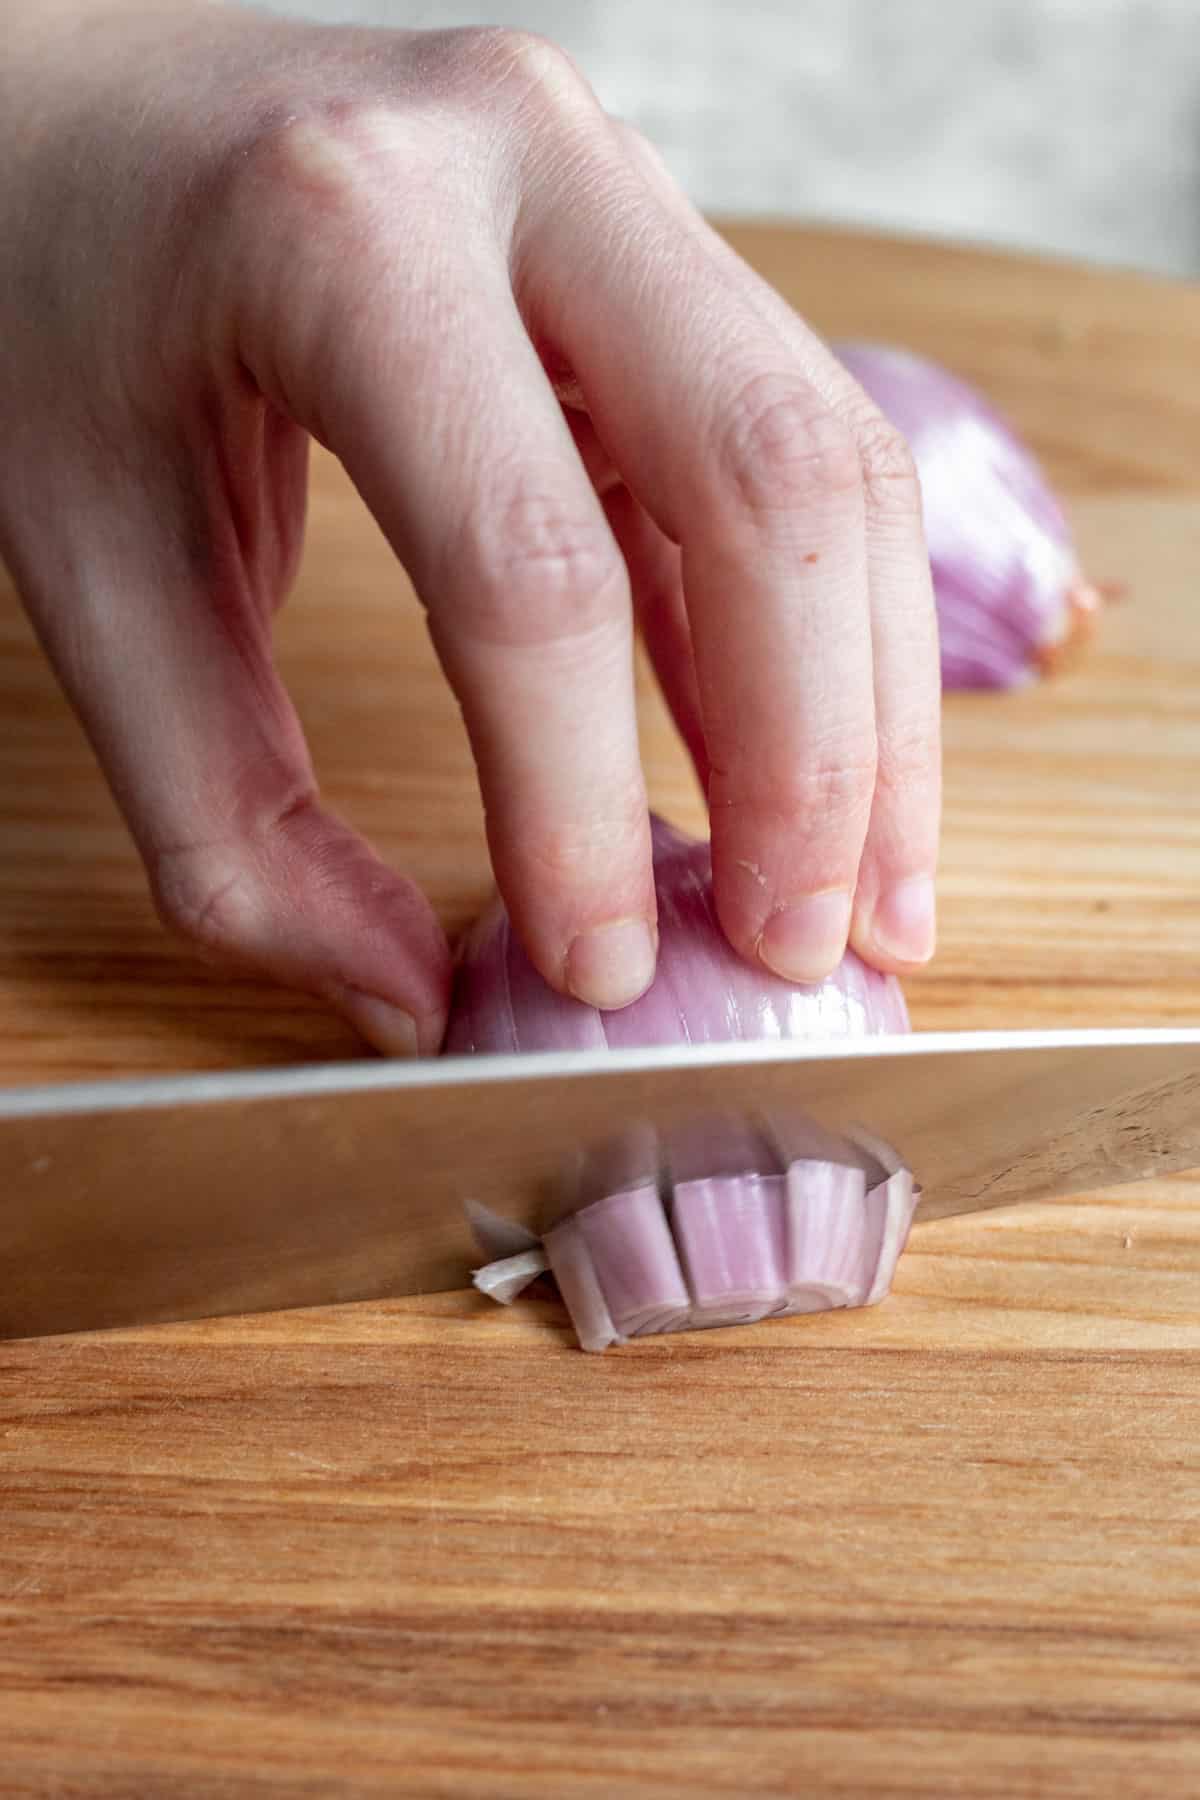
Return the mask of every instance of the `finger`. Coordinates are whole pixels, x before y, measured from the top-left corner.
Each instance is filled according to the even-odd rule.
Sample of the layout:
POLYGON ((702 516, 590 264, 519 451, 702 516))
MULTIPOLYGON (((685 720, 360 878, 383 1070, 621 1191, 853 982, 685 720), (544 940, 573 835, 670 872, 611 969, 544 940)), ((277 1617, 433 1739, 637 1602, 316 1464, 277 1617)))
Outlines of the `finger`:
POLYGON ((418 889, 381 863, 359 837, 322 807, 298 720, 272 666, 263 609, 248 589, 234 548, 218 540, 198 565, 182 483, 149 495, 126 480, 117 462, 111 474, 76 490, 68 507, 55 495, 56 533, 33 529, 16 548, 17 577, 58 674, 79 712, 146 864, 158 908, 167 923, 204 949, 327 1000, 379 1049, 397 1055, 434 1054, 440 1046, 448 1004, 450 965, 444 934, 418 889))
POLYGON ((635 999, 654 977, 656 921, 647 806, 638 746, 633 687, 631 606, 625 566, 513 299, 508 269, 497 245, 462 230, 450 258, 440 245, 409 244, 405 274, 392 257, 374 282, 351 335, 327 334, 328 347, 298 404, 316 415, 410 574, 428 610, 433 641, 462 707, 479 773, 494 869, 514 923, 535 965, 550 984, 597 1006, 618 1007, 635 999), (439 293, 439 318, 452 321, 436 340, 413 326, 414 308, 408 287, 414 263, 439 293))
POLYGON ((585 411, 567 410, 566 421, 586 472, 599 497, 628 571, 635 617, 660 687, 693 764, 702 789, 707 790, 709 771, 691 637, 684 601, 679 547, 666 538, 621 482, 585 411))
POLYGON ((604 496, 605 511, 629 572, 635 615, 660 687, 705 794, 708 790, 710 770, 691 636, 683 594, 680 548, 670 542, 624 486, 615 484, 604 496))
MULTIPOLYGON (((937 678, 936 620, 931 587, 924 605, 913 603, 905 568, 927 569, 922 547, 908 560, 887 530, 888 498, 885 492, 869 507, 868 544, 878 763, 871 818, 857 883, 850 942, 873 965, 900 973, 932 955, 935 934, 934 869, 937 855, 940 773, 940 690, 937 678)), ((703 788, 708 788, 708 760, 677 546, 672 545, 623 486, 613 485, 605 494, 605 508, 630 572, 635 611, 658 680, 703 788)), ((914 529, 910 521, 892 515, 895 535, 914 529)))
MULTIPOLYGON (((937 932, 934 879, 941 812, 941 696, 935 601, 922 524, 918 481, 907 448, 861 388, 835 358, 817 355, 813 375, 833 410, 852 430, 863 467, 877 751, 876 785, 854 900, 851 940, 858 952, 878 967, 898 971, 929 960, 937 932)), ((653 146, 624 122, 614 121, 622 146, 680 229, 703 242, 725 266, 735 266, 733 255, 690 204, 653 146)), ((765 321, 808 363, 814 350, 811 335, 792 309, 765 283, 750 281, 746 293, 765 321)))
POLYGON ((910 455, 898 437, 864 398, 846 402, 855 426, 866 477, 868 553, 877 745, 877 776, 867 837, 860 865, 851 934, 854 949, 875 966, 899 973, 932 957, 936 935, 935 872, 938 848, 941 792, 941 685, 935 602, 922 522, 918 485, 910 455))
POLYGON ((795 980, 815 980, 829 972, 844 950, 875 786, 876 747, 864 484, 857 442, 822 390, 826 353, 814 338, 807 358, 769 324, 738 275, 697 236, 681 232, 639 175, 622 187, 619 171, 598 201, 599 184, 530 216, 521 250, 534 322, 561 350, 578 378, 600 438, 634 493, 669 539, 678 540, 708 751, 717 904, 724 927, 738 948, 795 980))

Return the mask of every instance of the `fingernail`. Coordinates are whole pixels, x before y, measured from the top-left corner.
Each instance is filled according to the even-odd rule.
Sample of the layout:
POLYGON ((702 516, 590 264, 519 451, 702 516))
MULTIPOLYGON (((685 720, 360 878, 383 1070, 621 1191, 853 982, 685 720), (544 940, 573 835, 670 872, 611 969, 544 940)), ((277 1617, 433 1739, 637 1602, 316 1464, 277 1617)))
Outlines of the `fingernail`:
POLYGON ((845 950, 851 917, 851 896, 847 891, 832 889, 805 896, 777 911, 768 921, 756 945, 758 957, 771 971, 787 980, 800 983, 813 983, 823 980, 839 962, 845 950))
POLYGON ((644 993, 654 979, 656 960, 656 937, 650 925, 643 919, 626 919, 588 931, 576 937, 567 954, 565 971, 567 988, 579 1001, 604 1010, 614 1010, 630 1004, 644 993))
POLYGON ((384 1055, 397 1058, 414 1058, 419 1055, 418 1028, 412 1016, 402 1009, 373 995, 354 989, 345 989, 338 999, 341 1009, 364 1038, 384 1055))
POLYGON ((936 935, 936 911, 934 883, 929 876, 921 875, 904 880, 884 892, 878 901, 871 923, 871 935, 880 950, 896 961, 924 963, 933 955, 936 935))

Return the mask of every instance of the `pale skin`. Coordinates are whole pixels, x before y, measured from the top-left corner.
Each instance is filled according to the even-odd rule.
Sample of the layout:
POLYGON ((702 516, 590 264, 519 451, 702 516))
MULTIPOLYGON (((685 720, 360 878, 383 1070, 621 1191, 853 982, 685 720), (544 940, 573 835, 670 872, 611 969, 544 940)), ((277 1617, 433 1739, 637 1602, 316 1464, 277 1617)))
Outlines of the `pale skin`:
POLYGON ((447 1018, 451 954, 425 897, 322 805, 300 727, 272 662, 269 625, 298 564, 310 436, 339 456, 414 583, 474 749, 496 878, 530 957, 550 984, 598 1006, 630 1003, 653 977, 655 917, 646 793, 636 740, 632 663, 636 619, 709 799, 718 915, 735 949, 796 981, 822 979, 851 944, 874 965, 903 974, 932 954, 940 769, 936 628, 917 484, 908 450, 813 333, 700 219, 644 140, 605 113, 572 62, 546 41, 499 29, 422 33, 316 28, 199 0, 9 0, 0 55, 0 418, 0 550, 129 824, 163 919, 202 948, 322 997, 387 1054, 435 1053, 447 1018))

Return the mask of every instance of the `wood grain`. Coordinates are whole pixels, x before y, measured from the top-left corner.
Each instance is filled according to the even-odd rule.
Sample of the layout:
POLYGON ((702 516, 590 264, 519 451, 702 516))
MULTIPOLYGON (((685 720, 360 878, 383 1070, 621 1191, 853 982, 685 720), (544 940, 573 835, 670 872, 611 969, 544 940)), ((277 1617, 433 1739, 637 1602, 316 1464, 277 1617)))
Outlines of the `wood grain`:
MULTIPOLYGON (((1200 1787, 1200 1183, 1182 1177, 1073 1202, 921 1227, 883 1308, 579 1355, 549 1301, 500 1312, 466 1294, 0 1346, 0 1794, 27 1795, 656 1796, 1192 1796, 1200 1787)), ((950 702, 942 951, 910 996, 919 1026, 1198 1020, 1200 560, 1200 295, 1182 287, 920 245, 756 226, 736 239, 823 330, 906 340, 986 380, 1043 451, 1068 495, 1093 569, 1134 587, 1080 668, 1026 695, 950 702)), ((159 934, 119 824, 13 604, 0 603, 0 1079, 288 1061, 352 1050, 342 1028, 302 1002, 203 970, 159 934)), ((279 643, 330 797, 427 885, 451 925, 467 918, 488 884, 469 761, 403 584, 336 470, 318 462, 309 555, 279 643)), ((656 801, 686 821, 697 801, 653 695, 643 693, 644 739, 656 801)))
POLYGON ((887 1307, 768 1328, 645 1342, 618 1356, 583 1358, 550 1303, 501 1314, 466 1295, 10 1346, 0 1352, 6 1529, 0 1549, 0 1700, 11 1792, 76 1794, 717 1795, 1190 1795, 1200 1777, 1197 1496, 1200 1426, 1195 1279, 1200 1250, 1193 1188, 1167 1181, 1134 1195, 924 1229, 887 1307))
MULTIPOLYGON (((1127 1023, 1200 1017, 1200 967, 1191 920, 1200 883, 1200 815, 1188 798, 1200 788, 1200 611, 1194 603, 1200 544, 1200 306, 1194 289, 1138 277, 849 235, 756 227, 730 231, 736 243, 826 333, 884 336, 939 355, 989 386, 1031 438, 1070 500, 1091 569, 1132 585, 1132 600, 1107 616, 1094 655, 1069 675, 1017 698, 953 700, 947 714, 947 819, 941 888, 942 948, 934 970, 910 989, 917 1026, 1127 1023)), ((91 757, 7 588, 0 588, 0 1081, 285 1062, 357 1053, 350 1031, 307 1001, 211 970, 165 938, 146 899, 142 874, 91 757)), ((280 659, 304 720, 327 799, 424 885, 452 929, 466 923, 490 887, 477 794, 456 710, 438 672, 411 592, 336 464, 316 458, 307 559, 278 633, 280 659)), ((698 797, 656 694, 642 681, 643 748, 654 802, 685 824, 702 825, 698 797)))

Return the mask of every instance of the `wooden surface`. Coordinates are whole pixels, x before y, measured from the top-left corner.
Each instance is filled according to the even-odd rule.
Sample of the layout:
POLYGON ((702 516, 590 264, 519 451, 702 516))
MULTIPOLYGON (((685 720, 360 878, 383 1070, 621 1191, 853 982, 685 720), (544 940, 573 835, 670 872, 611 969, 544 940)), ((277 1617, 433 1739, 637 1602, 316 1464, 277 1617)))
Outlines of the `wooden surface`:
MULTIPOLYGON (((1185 1177, 1069 1203, 923 1227, 902 1262, 895 1298, 877 1310, 644 1344, 598 1360, 575 1353, 551 1302, 500 1312, 465 1295, 0 1347, 0 1795, 630 1795, 1194 1795, 1200 1781, 1200 1184, 1185 1177)), ((941 954, 910 995, 917 1026, 1200 1021, 1200 453, 1200 294, 1129 278, 851 237, 755 228, 737 241, 823 330, 907 341, 986 381, 1042 451, 1069 499, 1093 573, 1132 583, 1084 666, 1026 695, 949 702, 941 954)), ((159 936, 120 826, 13 605, 0 607, 0 1080, 286 1061, 352 1050, 343 1029, 306 1004, 207 972, 159 936)), ((331 798, 426 883, 452 925, 466 920, 488 885, 469 762, 403 585, 339 477, 318 464, 308 560, 279 642, 331 798)), ((698 816, 681 760, 648 693, 645 746, 656 802, 686 822, 698 816)))

